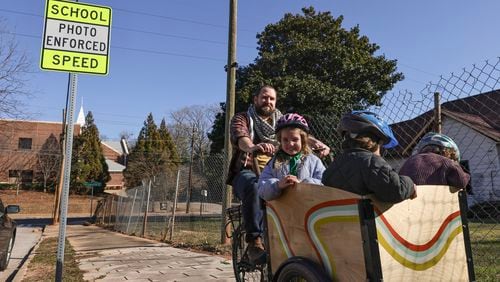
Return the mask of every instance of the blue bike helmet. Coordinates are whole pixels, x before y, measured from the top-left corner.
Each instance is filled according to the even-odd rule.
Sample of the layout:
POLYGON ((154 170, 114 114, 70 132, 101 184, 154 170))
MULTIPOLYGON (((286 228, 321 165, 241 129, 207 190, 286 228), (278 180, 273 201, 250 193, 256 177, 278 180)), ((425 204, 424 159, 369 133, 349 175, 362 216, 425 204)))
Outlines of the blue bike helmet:
POLYGON ((376 114, 372 112, 366 111, 353 111, 350 113, 344 114, 341 119, 339 126, 339 132, 343 135, 346 133, 354 135, 364 133, 370 133, 376 136, 382 140, 384 148, 389 149, 395 147, 399 144, 392 131, 388 124, 376 114))

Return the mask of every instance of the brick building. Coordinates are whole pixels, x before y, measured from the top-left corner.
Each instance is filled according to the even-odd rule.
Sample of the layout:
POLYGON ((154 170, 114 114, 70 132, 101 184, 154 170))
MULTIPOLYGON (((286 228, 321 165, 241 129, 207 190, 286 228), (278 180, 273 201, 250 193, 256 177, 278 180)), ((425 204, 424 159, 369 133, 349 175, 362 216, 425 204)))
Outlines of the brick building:
MULTIPOLYGON (((43 172, 39 164, 40 150, 49 137, 54 138, 59 142, 62 131, 62 122, 8 120, 0 120, 0 183, 8 183, 12 184, 19 183, 26 185, 39 181, 43 172)), ((122 165, 123 161, 123 150, 116 146, 116 142, 108 141, 101 143, 101 147, 105 156, 111 178, 106 184, 108 189, 123 189, 123 171, 125 167, 122 165)), ((74 136, 80 135, 81 121, 75 123, 74 136)), ((54 170, 57 168, 49 168, 54 170)))
MULTIPOLYGON (((40 171, 37 168, 37 164, 40 150, 51 135, 59 141, 62 130, 62 122, 8 120, 0 120, 0 183, 16 183, 19 181, 24 184, 33 182, 40 171)), ((80 131, 80 125, 75 125, 74 134, 78 135, 80 131)))
POLYGON ((124 187, 124 182, 123 171, 125 168, 124 164, 125 158, 124 160, 125 153, 123 148, 120 142, 116 141, 101 141, 101 147, 103 151, 111 178, 106 185, 106 189, 112 190, 121 189, 124 187))

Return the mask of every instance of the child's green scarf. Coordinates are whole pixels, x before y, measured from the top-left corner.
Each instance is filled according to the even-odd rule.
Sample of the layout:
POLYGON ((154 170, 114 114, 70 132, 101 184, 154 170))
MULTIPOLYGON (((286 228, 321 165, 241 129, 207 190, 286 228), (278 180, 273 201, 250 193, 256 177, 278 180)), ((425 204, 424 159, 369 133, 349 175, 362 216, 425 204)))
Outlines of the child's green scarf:
POLYGON ((299 161, 301 157, 301 153, 299 153, 294 156, 291 156, 290 161, 290 173, 291 175, 298 176, 297 174, 297 170, 298 162, 299 161))
POLYGON ((289 171, 290 175, 298 176, 298 172, 297 171, 299 160, 301 159, 302 155, 300 152, 297 154, 293 156, 291 156, 286 153, 282 150, 279 150, 276 157, 278 163, 282 163, 284 164, 288 159, 289 163, 289 171))

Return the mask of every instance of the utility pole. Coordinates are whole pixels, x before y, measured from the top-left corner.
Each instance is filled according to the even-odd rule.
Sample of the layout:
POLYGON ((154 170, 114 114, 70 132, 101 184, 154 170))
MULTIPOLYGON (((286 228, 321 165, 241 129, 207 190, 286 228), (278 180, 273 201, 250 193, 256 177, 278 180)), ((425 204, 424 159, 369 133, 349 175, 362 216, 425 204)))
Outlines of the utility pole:
POLYGON ((232 195, 231 186, 226 185, 226 178, 229 168, 229 164, 232 154, 232 150, 230 140, 230 122, 234 114, 235 108, 235 96, 236 70, 237 66, 236 59, 236 46, 237 24, 237 0, 229 0, 230 4, 229 24, 228 41, 228 59, 226 67, 227 75, 227 93, 225 107, 226 112, 225 115, 225 128, 224 151, 225 155, 224 162, 223 187, 226 187, 223 190, 222 209, 221 232, 221 243, 224 244, 229 243, 229 239, 226 235, 226 229, 230 230, 231 226, 226 226, 227 218, 226 210, 231 204, 232 195))
POLYGON ((68 122, 66 118, 67 112, 68 114, 69 102, 70 102, 72 74, 70 72, 68 75, 68 82, 66 100, 65 109, 63 109, 62 126, 62 132, 60 141, 62 145, 61 148, 61 160, 59 180, 58 186, 56 187, 55 196, 53 218, 52 224, 54 225, 59 223, 60 219, 60 208, 61 198, 63 189, 65 166, 65 150, 66 142, 65 138, 67 138, 66 133, 68 130, 67 126, 68 122))
POLYGON ((194 146, 194 145, 195 124, 193 122, 191 141, 190 163, 189 166, 188 186, 187 192, 186 207, 186 214, 189 214, 190 210, 190 205, 192 193, 192 168, 193 164, 194 146))
POLYGON ((441 111, 440 98, 440 94, 439 92, 435 92, 434 95, 434 107, 434 128, 435 132, 440 133, 441 133, 442 129, 441 111))
MULTIPOLYGON (((61 110, 63 114, 62 123, 62 132, 60 136, 61 150, 61 161, 60 166, 59 181, 56 187, 55 186, 54 201, 53 217, 52 224, 54 225, 59 223, 60 200, 63 185, 64 169, 64 165, 65 140, 64 138, 66 130, 66 121, 65 114, 67 110, 67 101, 66 104, 66 109, 61 110)), ((67 99, 68 102, 68 96, 67 99)))

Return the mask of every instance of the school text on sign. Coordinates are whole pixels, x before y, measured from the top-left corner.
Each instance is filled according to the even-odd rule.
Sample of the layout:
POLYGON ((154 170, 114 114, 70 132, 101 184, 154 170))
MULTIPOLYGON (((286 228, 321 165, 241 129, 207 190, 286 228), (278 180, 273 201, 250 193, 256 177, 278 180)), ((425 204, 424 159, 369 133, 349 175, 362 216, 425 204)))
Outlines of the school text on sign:
POLYGON ((53 0, 47 0, 45 18, 46 17, 41 56, 41 69, 50 70, 107 75, 109 67, 109 47, 111 19, 111 8, 107 7, 74 2, 53 0))

